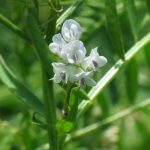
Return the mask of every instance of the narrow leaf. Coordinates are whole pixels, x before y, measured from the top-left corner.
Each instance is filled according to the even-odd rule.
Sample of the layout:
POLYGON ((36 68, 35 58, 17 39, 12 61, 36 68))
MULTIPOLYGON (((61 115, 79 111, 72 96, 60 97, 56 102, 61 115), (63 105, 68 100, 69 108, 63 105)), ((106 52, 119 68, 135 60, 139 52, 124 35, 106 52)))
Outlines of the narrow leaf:
POLYGON ((30 40, 22 30, 14 24, 8 19, 4 16, 1 14, 0 15, 0 23, 1 23, 12 31, 18 35, 23 39, 29 43, 30 43, 30 40))
POLYGON ((105 117, 109 115, 110 113, 110 102, 109 104, 108 100, 104 94, 105 93, 100 93, 102 94, 98 95, 97 99, 98 105, 99 103, 100 108, 102 111, 103 116, 105 117))
POLYGON ((138 22, 137 13, 135 5, 134 0, 123 0, 126 12, 127 12, 127 17, 130 25, 131 31, 135 42, 136 40, 137 42, 138 34, 138 22))
POLYGON ((134 59, 130 62, 129 63, 127 67, 126 74, 126 78, 127 82, 126 80, 127 91, 128 97, 130 102, 133 103, 134 103, 136 97, 137 89, 138 75, 138 70, 137 65, 135 60, 134 59))
POLYGON ((25 102, 25 103, 31 107, 34 111, 38 112, 43 115, 44 115, 44 110, 43 105, 35 95, 20 82, 12 73, 7 66, 3 59, 1 55, 0 56, 0 77, 3 83, 14 93, 19 97, 21 98, 19 99, 25 102))
POLYGON ((116 0, 105 0, 106 17, 107 28, 109 33, 110 39, 113 47, 119 57, 120 58, 124 60, 124 49, 122 35, 120 26, 119 19, 117 15, 116 2, 116 0))
POLYGON ((149 70, 150 68, 150 44, 149 44, 145 46, 144 49, 145 53, 145 57, 149 66, 149 70))
POLYGON ((150 0, 146 0, 147 6, 147 8, 150 16, 150 0))

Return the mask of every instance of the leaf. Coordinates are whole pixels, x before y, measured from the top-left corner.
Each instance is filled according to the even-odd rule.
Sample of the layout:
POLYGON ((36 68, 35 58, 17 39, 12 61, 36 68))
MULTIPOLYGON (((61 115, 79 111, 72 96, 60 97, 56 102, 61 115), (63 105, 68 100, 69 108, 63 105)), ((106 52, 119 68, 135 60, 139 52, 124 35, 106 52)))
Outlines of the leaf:
POLYGON ((146 5, 150 16, 150 0, 146 0, 147 5, 146 5))
POLYGON ((134 0, 123 0, 126 12, 127 12, 127 18, 128 18, 131 30, 134 40, 135 41, 137 41, 138 31, 138 24, 137 13, 135 5, 134 0))
POLYGON ((1 14, 0 15, 0 23, 1 23, 11 30, 12 31, 18 35, 23 39, 29 43, 30 43, 30 40, 26 34, 24 34, 24 33, 21 29, 11 22, 11 21, 1 14))
POLYGON ((27 104, 29 106, 35 111, 40 113, 40 114, 44 115, 44 110, 43 105, 35 95, 21 83, 9 69, 3 59, 1 55, 0 56, 0 77, 3 83, 15 94, 19 97, 20 97, 20 101, 21 100, 27 104))
POLYGON ((129 63, 126 70, 126 78, 127 82, 126 80, 127 91, 128 97, 130 102, 133 103, 134 103, 136 96, 137 90, 138 76, 138 70, 137 65, 135 59, 134 59, 130 62, 129 63))
POLYGON ((149 71, 150 69, 150 44, 149 44, 145 46, 144 49, 145 53, 145 57, 149 66, 149 71))
POLYGON ((112 45, 114 49, 119 57, 120 58, 124 60, 124 49, 122 36, 119 20, 117 14, 116 4, 116 0, 105 0, 105 5, 106 15, 106 19, 107 27, 109 34, 112 45))
POLYGON ((109 115, 110 113, 110 102, 109 104, 108 100, 104 94, 105 93, 100 93, 102 94, 98 95, 97 99, 98 105, 99 103, 100 108, 102 111, 103 116, 105 117, 109 115))

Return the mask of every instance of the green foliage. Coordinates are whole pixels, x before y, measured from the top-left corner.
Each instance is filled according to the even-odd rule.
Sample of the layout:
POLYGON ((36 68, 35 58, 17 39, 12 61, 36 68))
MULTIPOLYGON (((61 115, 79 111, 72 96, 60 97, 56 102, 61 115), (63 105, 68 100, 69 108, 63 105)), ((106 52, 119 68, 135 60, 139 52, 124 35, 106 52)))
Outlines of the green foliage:
POLYGON ((43 116, 44 114, 44 110, 43 105, 35 95, 20 82, 17 79, 11 72, 5 63, 1 55, 0 57, 0 76, 4 84, 8 86, 10 90, 12 90, 14 93, 15 94, 21 98, 21 100, 22 100, 26 103, 31 107, 33 108, 33 110, 38 112, 42 114, 43 116))
POLYGON ((115 48, 113 49, 117 51, 116 52, 120 58, 124 60, 124 49, 122 36, 121 31, 118 15, 117 16, 116 0, 109 0, 105 1, 106 17, 109 35, 111 40, 112 46, 115 48))
POLYGON ((150 45, 150 1, 148 0, 86 0, 24 0, 0 1, 0 92, 0 149, 5 150, 15 149, 16 150, 49 150, 47 149, 56 150, 91 150, 103 149, 134 150, 147 150, 149 147, 150 136, 149 120, 150 112, 149 108, 150 104, 150 45), (61 25, 68 18, 72 18, 79 22, 83 28, 84 33, 82 39, 87 49, 87 53, 90 53, 91 49, 95 46, 99 47, 99 53, 108 59, 107 65, 95 74, 96 86, 91 88, 80 89, 77 87, 72 87, 69 91, 66 86, 62 84, 55 85, 50 79, 53 75, 51 63, 59 59, 49 51, 48 46, 54 34, 59 32, 61 25), (67 115, 66 116, 61 113, 63 109, 64 104, 66 104, 67 115), (17 95, 18 99, 14 96, 17 95))

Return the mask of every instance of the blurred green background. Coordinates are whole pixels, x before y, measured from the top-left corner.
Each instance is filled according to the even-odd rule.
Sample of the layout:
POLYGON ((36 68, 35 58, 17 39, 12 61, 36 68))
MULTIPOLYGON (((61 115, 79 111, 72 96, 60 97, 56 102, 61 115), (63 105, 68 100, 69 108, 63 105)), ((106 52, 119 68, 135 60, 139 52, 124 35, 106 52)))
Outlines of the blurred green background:
MULTIPOLYGON (((148 98, 150 98, 150 43, 138 53, 135 58, 122 69, 118 75, 98 97, 95 103, 78 122, 78 128, 80 128, 101 120, 124 109, 148 98)), ((66 149, 71 150, 149 150, 150 134, 150 107, 146 107, 141 111, 136 112, 130 115, 125 118, 103 127, 85 137, 77 139, 66 144, 66 149)), ((47 150, 47 133, 32 123, 32 118, 33 112, 28 107, 13 94, 9 90, 1 81, 0 84, 0 150, 47 150)), ((110 26, 111 16, 108 11, 112 7, 106 7, 107 3, 106 0, 84 0, 82 4, 80 4, 69 18, 72 18, 79 22, 83 28, 84 32, 81 38, 83 41, 89 53, 91 48, 98 47, 100 55, 104 55, 108 60, 108 64, 95 75, 95 80, 99 80, 107 71, 118 60, 117 51, 116 52, 118 42, 114 36, 113 26, 110 26)), ((30 44, 26 42, 2 24, 0 24, 0 53, 4 58, 11 69, 19 79, 41 99, 42 99, 42 92, 41 69, 39 61, 34 52, 34 47, 30 44)), ((130 5, 129 10, 125 2, 127 0, 116 0, 116 6, 120 28, 117 29, 116 36, 117 36, 121 33, 124 51, 128 51, 135 43, 145 35, 150 32, 150 15, 149 17, 150 7, 147 5, 150 4, 150 0, 134 0, 132 5, 130 5)), ((32 0, 0 0, 0 13, 22 29, 25 34, 29 35, 29 32, 26 21, 28 12, 27 7, 35 7, 32 0)), ((49 21, 49 7, 46 0, 38 0, 39 4, 39 27, 44 35, 47 24, 49 21)), ((54 85, 56 103, 57 101, 58 111, 60 113, 64 96, 64 92, 59 85, 54 85)), ((60 15, 76 1, 70 0, 61 0, 61 4, 64 8, 60 15)), ((88 92, 90 89, 89 87, 84 91, 88 92)))

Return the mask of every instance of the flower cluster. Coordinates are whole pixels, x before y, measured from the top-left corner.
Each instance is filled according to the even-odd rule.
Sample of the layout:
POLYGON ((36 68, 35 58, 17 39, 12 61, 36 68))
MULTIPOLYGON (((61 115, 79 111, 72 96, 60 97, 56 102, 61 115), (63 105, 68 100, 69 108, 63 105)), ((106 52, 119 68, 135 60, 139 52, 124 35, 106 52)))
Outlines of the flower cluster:
POLYGON ((72 19, 70 19, 65 21, 62 27, 61 32, 53 36, 52 41, 53 42, 49 44, 49 49, 54 53, 59 56, 62 60, 62 62, 56 62, 52 63, 54 73, 55 73, 53 78, 54 82, 58 83, 62 82, 66 84, 68 83, 68 81, 72 83, 76 83, 83 87, 83 86, 87 85, 89 86, 93 86, 96 84, 94 80, 92 78, 94 72, 99 68, 103 66, 107 63, 107 59, 103 56, 99 56, 98 52, 97 51, 97 47, 91 50, 91 51, 90 55, 86 57, 86 49, 84 46, 83 42, 79 40, 82 33, 82 29, 80 25, 75 21, 72 19))

